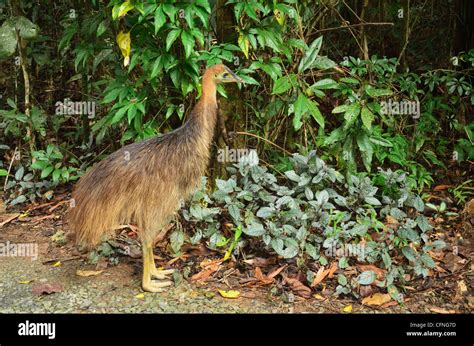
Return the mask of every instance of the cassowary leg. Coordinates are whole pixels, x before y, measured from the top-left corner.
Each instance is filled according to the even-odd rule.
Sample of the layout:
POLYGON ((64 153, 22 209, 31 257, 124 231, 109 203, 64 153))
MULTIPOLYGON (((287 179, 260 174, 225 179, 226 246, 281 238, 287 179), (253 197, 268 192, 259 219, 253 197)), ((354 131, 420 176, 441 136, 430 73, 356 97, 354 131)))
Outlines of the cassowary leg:
POLYGON ((172 285, 172 281, 160 281, 152 280, 152 277, 155 277, 159 279, 167 279, 166 275, 172 273, 174 270, 156 270, 154 259, 153 248, 151 244, 144 241, 142 242, 143 260, 143 271, 142 286, 143 290, 150 292, 162 292, 162 288, 167 287, 172 285))

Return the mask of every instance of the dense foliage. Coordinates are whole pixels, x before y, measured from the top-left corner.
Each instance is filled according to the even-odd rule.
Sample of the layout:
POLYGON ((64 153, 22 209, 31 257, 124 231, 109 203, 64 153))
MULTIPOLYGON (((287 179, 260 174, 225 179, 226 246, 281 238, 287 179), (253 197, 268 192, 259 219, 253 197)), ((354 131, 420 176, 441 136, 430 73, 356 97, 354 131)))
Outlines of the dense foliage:
MULTIPOLYGON (((192 2, 139 0, 37 2, 0 0, 0 123, 1 143, 0 176, 5 176, 4 197, 9 206, 51 198, 56 186, 76 180, 87 168, 123 144, 164 133, 181 125, 200 95, 200 75, 205 67, 224 62, 246 82, 244 87, 219 88, 222 112, 233 137, 219 132, 217 147, 256 148, 261 165, 242 162, 224 172, 228 162, 213 163, 210 180, 181 214, 195 232, 174 231, 170 246, 176 254, 185 240, 194 243, 204 238, 212 248, 226 247, 228 256, 245 245, 242 239, 284 258, 312 259, 326 266, 329 257, 324 252, 334 247, 363 245, 364 252, 356 255, 359 261, 379 264, 389 272, 379 286, 388 288, 403 280, 406 272, 424 276, 434 263, 427 252, 445 245, 430 240, 430 226, 423 215, 424 203, 419 194, 453 166, 465 173, 474 158, 474 125, 472 121, 474 49, 461 45, 463 28, 445 26, 463 15, 463 7, 455 8, 451 2, 430 4, 420 1, 368 2, 354 1, 327 1, 201 0, 192 2), (391 258, 403 252, 407 263, 392 263, 391 258)), ((463 203, 472 197, 471 179, 451 190, 457 201, 463 203)), ((354 283, 341 275, 337 293, 348 293, 354 283)), ((374 273, 362 273, 359 284, 375 281, 374 273)), ((341 269, 348 265, 350 257, 335 255, 341 269)))
MULTIPOLYGON (((435 265, 428 252, 435 248, 439 250, 445 247, 445 242, 438 240, 432 241, 430 234, 431 227, 423 213, 425 207, 421 198, 406 185, 406 173, 401 171, 381 170, 371 179, 365 174, 351 175, 346 179, 312 152, 305 156, 297 154, 290 159, 294 169, 285 172, 286 182, 281 185, 276 176, 263 167, 243 158, 239 163, 227 169, 232 175, 228 180, 216 180, 216 189, 212 194, 206 193, 205 180, 202 189, 195 194, 188 208, 183 209, 183 217, 194 229, 194 233, 188 235, 179 228, 171 236, 171 248, 177 253, 185 240, 195 244, 205 237, 211 248, 227 247, 227 259, 232 252, 237 258, 241 252, 257 252, 262 246, 265 252, 273 252, 286 259, 299 257, 301 266, 305 266, 305 258, 319 261, 320 265, 325 266, 336 259, 342 269, 359 262, 373 263, 387 270, 387 276, 376 285, 388 288, 394 299, 398 299, 394 283, 405 283, 405 273, 426 276, 435 265), (406 264, 393 263, 391 258, 403 253, 406 258, 406 264), (241 240, 242 233, 256 240, 246 249, 249 243, 241 240), (232 231, 220 225, 228 223, 240 226, 232 231)), ((336 293, 348 293, 360 284, 368 285, 376 280, 376 273, 372 271, 362 272, 357 282, 350 283, 341 273, 336 293)), ((308 283, 312 282, 314 273, 308 270, 308 283)))

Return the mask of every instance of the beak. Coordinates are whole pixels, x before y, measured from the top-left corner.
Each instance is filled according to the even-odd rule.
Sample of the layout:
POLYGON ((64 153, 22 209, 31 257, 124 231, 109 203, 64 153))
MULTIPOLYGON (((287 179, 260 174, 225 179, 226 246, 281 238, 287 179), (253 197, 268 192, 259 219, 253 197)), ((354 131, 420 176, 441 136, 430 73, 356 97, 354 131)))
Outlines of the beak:
POLYGON ((231 74, 233 77, 235 81, 236 82, 245 84, 245 82, 238 76, 233 72, 231 72, 231 74))
POLYGON ((240 83, 246 84, 245 83, 239 76, 238 76, 232 71, 230 69, 226 69, 231 75, 233 77, 233 81, 240 83))

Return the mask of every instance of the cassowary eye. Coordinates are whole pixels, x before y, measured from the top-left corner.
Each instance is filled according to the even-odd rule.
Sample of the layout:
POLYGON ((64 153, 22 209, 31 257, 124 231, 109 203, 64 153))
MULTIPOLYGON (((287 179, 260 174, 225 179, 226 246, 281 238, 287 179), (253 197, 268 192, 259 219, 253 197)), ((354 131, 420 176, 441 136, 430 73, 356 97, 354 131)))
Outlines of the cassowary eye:
POLYGON ((223 76, 224 77, 226 78, 229 77, 229 73, 224 73, 223 76))

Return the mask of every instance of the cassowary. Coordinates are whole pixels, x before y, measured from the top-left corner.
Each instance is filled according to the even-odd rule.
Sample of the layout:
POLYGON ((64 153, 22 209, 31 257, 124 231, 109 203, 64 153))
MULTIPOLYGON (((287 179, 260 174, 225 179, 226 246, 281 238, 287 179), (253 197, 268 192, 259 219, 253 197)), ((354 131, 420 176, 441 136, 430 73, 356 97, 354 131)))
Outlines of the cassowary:
POLYGON ((206 69, 202 79, 202 96, 191 112, 185 124, 172 132, 123 147, 92 167, 78 182, 72 195, 74 203, 69 212, 69 225, 76 235, 76 241, 90 249, 114 234, 116 229, 122 224, 133 224, 137 226, 139 238, 142 244, 143 260, 143 271, 142 286, 145 291, 158 292, 164 287, 171 285, 171 281, 166 280, 173 270, 158 270, 155 266, 153 250, 153 244, 159 232, 169 224, 174 214, 179 208, 181 200, 188 198, 199 184, 201 176, 205 174, 210 156, 210 149, 217 117, 216 87, 219 83, 242 82, 230 69, 220 64, 206 69))

